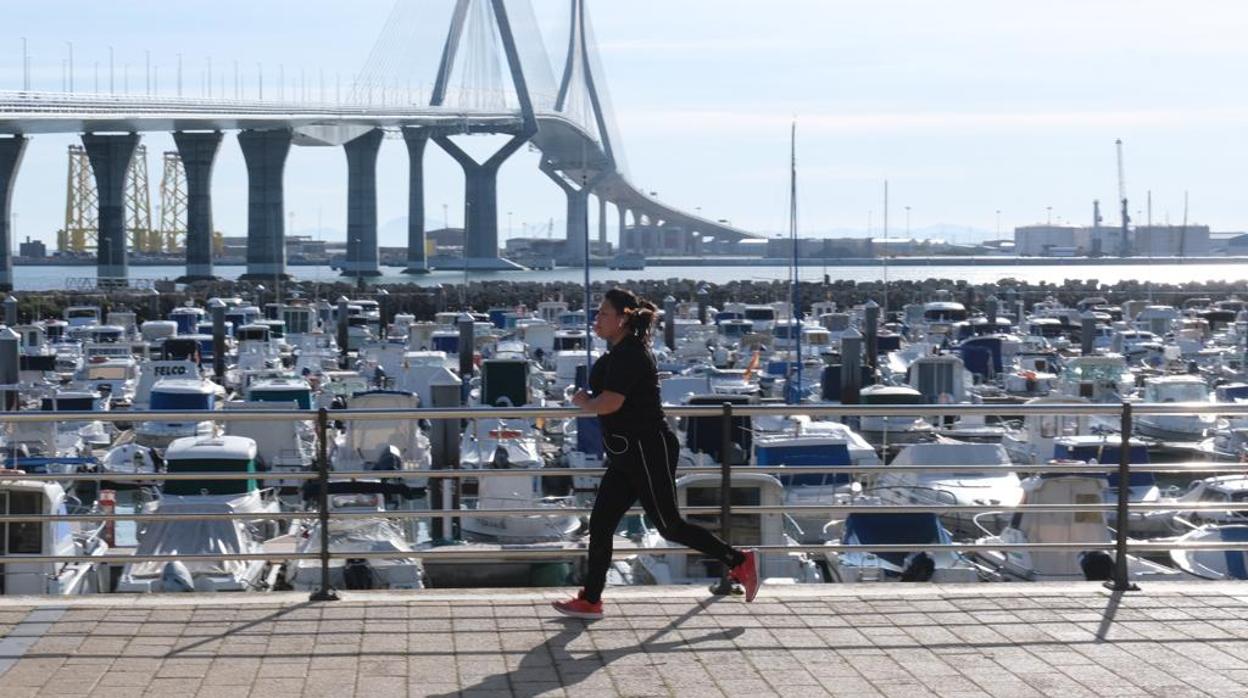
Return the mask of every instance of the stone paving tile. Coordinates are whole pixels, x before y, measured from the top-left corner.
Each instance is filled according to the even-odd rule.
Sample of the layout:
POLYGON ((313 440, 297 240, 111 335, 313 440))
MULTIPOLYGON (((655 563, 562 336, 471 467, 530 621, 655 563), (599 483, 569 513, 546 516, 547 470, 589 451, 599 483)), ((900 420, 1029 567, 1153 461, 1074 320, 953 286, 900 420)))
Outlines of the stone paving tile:
MULTIPOLYGON (((441 695, 558 696, 651 695, 668 696, 975 696, 1248 695, 1248 596, 1236 587, 1156 585, 1144 594, 1123 596, 1110 613, 1110 596, 1096 587, 1036 585, 965 587, 798 587, 772 590, 756 604, 710 599, 691 589, 613 590, 606 621, 592 624, 551 618, 546 603, 566 592, 485 592, 354 595, 348 602, 317 606, 293 595, 242 596, 230 602, 195 596, 163 601, 119 597, 65 605, 63 614, 0 677, 2 698, 31 695, 220 696, 410 696, 441 695)), ((14 632, 34 607, 0 600, 0 640, 14 632)))

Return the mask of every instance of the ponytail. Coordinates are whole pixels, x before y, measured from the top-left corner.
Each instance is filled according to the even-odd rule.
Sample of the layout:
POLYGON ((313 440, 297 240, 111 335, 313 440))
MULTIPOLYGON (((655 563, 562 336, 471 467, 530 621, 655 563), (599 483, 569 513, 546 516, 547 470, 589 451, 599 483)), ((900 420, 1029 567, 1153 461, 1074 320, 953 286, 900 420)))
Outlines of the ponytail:
POLYGON ((630 291, 618 287, 610 290, 604 296, 604 300, 610 303, 615 310, 625 317, 631 336, 638 338, 644 346, 649 346, 653 329, 656 322, 658 308, 652 302, 640 298, 630 291))

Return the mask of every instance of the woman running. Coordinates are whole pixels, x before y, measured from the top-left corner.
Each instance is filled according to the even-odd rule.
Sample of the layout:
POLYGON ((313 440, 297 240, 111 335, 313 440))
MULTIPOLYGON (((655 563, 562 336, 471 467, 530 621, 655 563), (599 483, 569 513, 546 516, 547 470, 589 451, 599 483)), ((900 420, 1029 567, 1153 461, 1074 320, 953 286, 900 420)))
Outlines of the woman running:
POLYGON ((571 399, 575 405, 600 418, 607 458, 607 471, 600 484, 591 514, 586 584, 575 599, 552 603, 556 611, 569 616, 597 620, 603 617, 601 598, 613 553, 613 536, 622 517, 639 499, 647 516, 665 539, 695 549, 730 567, 730 578, 744 586, 747 601, 753 601, 759 588, 756 551, 734 549, 712 533, 683 519, 677 508, 675 477, 679 447, 677 438, 667 425, 661 404, 656 362, 649 348, 657 307, 620 287, 607 292, 595 318, 594 332, 608 343, 610 350, 593 364, 589 382, 591 393, 581 390, 571 399))

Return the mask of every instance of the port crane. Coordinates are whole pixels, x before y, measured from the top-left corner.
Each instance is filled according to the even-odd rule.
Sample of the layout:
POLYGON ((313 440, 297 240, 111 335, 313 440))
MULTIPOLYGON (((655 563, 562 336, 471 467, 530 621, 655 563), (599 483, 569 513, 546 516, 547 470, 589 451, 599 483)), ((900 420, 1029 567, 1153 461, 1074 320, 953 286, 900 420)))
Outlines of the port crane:
POLYGON ((1125 174, 1123 156, 1123 143, 1120 138, 1115 141, 1117 157, 1118 191, 1121 208, 1120 257, 1127 257, 1130 253, 1130 247, 1128 233, 1130 219, 1128 205, 1128 200, 1125 187, 1125 174))

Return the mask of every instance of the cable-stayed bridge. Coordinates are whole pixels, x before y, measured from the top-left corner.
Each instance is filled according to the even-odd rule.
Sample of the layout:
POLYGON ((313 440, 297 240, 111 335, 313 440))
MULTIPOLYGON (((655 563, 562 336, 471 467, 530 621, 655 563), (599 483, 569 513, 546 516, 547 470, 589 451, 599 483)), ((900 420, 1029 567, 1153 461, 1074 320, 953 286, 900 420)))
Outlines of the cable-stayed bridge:
POLYGON ((81 133, 98 189, 98 278, 114 284, 128 277, 123 192, 126 170, 143 133, 172 132, 187 175, 186 281, 213 278, 211 172, 225 132, 235 130, 248 171, 247 279, 286 278, 283 173, 292 146, 342 146, 348 159, 348 242, 345 276, 378 276, 376 161, 385 131, 401 133, 410 161, 408 272, 425 272, 424 155, 431 141, 458 161, 465 174, 465 266, 476 271, 520 268, 498 254, 497 173, 503 162, 528 143, 540 150, 540 169, 566 193, 568 251, 584 253, 590 195, 599 202, 599 239, 605 243, 607 204, 616 206, 622 232, 629 223, 676 228, 719 240, 739 240, 752 234, 666 206, 631 183, 585 0, 565 0, 567 42, 557 63, 552 62, 529 0, 398 0, 375 45, 348 92, 330 100, 265 100, 263 90, 252 100, 0 91, 0 135, 0 175, 0 288, 12 288, 10 208, 12 190, 29 136, 47 133, 81 133), (490 156, 478 161, 464 149, 464 135, 506 135, 507 142, 490 156))

